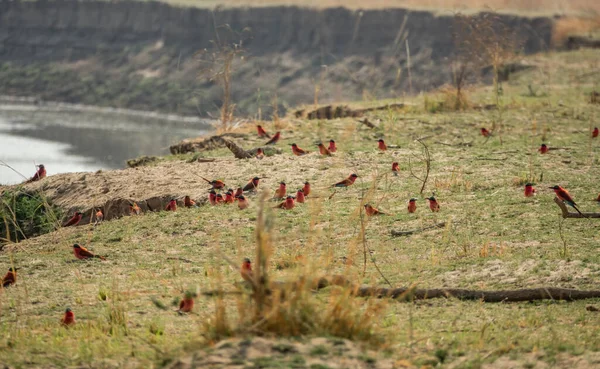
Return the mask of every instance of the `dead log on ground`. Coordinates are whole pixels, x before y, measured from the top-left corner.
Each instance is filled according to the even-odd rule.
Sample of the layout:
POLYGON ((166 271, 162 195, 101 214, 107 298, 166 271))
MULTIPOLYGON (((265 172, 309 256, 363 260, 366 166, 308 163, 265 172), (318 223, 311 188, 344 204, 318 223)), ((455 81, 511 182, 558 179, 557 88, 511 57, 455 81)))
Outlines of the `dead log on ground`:
POLYGON ((407 231, 401 231, 391 230, 391 235, 394 237, 409 236, 415 233, 419 233, 430 229, 441 228, 445 227, 446 223, 447 222, 441 222, 431 226, 407 231))
POLYGON ((600 213, 583 213, 569 212, 569 211, 567 207, 564 203, 564 202, 555 197, 554 200, 561 210, 563 219, 564 218, 600 218, 600 213))

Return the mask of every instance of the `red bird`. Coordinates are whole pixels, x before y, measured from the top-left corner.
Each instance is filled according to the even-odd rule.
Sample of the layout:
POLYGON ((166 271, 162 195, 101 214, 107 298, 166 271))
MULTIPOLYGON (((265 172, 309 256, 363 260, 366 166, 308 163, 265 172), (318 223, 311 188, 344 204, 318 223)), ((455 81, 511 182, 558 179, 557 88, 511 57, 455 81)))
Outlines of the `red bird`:
POLYGON ((250 191, 256 191, 257 188, 259 184, 259 180, 262 178, 256 177, 255 177, 249 181, 243 188, 242 190, 245 192, 250 191))
POLYGON ((81 221, 82 217, 82 213, 76 211, 74 215, 69 220, 68 222, 63 225, 63 227, 76 226, 81 221))
POLYGON ((226 184, 223 181, 219 180, 214 180, 210 181, 207 179, 203 177, 200 177, 212 186, 211 189, 221 189, 225 188, 226 184))
POLYGON ((238 208, 241 210, 243 210, 249 207, 249 203, 245 196, 241 195, 239 196, 237 196, 238 202, 238 208))
POLYGON ((311 187, 309 182, 307 180, 304 184, 303 191, 305 197, 309 195, 311 192, 311 187))
POLYGON ((215 191, 213 190, 212 189, 209 193, 209 203, 212 205, 216 205, 216 201, 217 195, 215 191))
POLYGON ((292 143, 291 146, 293 154, 297 156, 302 156, 307 154, 311 152, 309 151, 307 151, 300 148, 294 143, 292 143))
POLYGON ((177 209, 177 203, 175 199, 171 199, 167 205, 166 204, 165 210, 168 211, 176 211, 177 209))
POLYGON ((178 312, 183 313, 188 313, 192 311, 194 306, 194 293, 188 291, 184 294, 184 298, 180 301, 179 308, 178 312))
POLYGON ((400 170, 398 162, 394 162, 393 164, 392 162, 392 172, 394 176, 398 176, 400 170))
POLYGON ((233 190, 229 190, 231 191, 226 192, 224 202, 226 204, 231 204, 235 202, 235 200, 233 194, 233 190))
POLYGON ((15 283, 17 279, 17 275, 16 270, 17 272, 18 268, 12 268, 11 266, 6 274, 2 279, 2 285, 5 289, 6 288, 15 283))
POLYGON ((319 143, 318 145, 320 154, 324 156, 332 156, 331 152, 322 144, 324 143, 319 143))
POLYGON ((599 136, 600 132, 599 128, 597 127, 596 126, 592 132, 592 138, 597 138, 599 136))
POLYGON ((333 153, 337 151, 336 143, 332 138, 329 142, 329 145, 328 150, 333 153))
POLYGON ((597 201, 600 205, 600 194, 599 194, 595 201, 597 201))
POLYGON ((281 181, 280 184, 279 188, 276 190, 273 198, 276 199, 281 199, 286 197, 286 186, 285 182, 281 181))
POLYGON ((259 148, 257 149, 256 158, 260 160, 264 158, 264 156, 265 156, 263 151, 262 148, 259 148))
POLYGON ((252 267, 250 259, 246 258, 243 261, 240 271, 240 273, 243 279, 249 282, 252 282, 253 278, 253 274, 252 267))
POLYGON ((296 202, 300 203, 304 203, 305 201, 305 196, 302 188, 297 191, 296 198, 296 202))
POLYGON ((270 138, 272 137, 265 131, 261 125, 257 125, 257 132, 259 137, 261 138, 265 137, 270 138))
POLYGON ((434 196, 430 196, 432 197, 428 198, 429 202, 429 206, 432 212, 439 212, 440 210, 440 206, 434 196))
POLYGON ((384 151, 388 150, 387 149, 387 147, 383 139, 379 139, 378 142, 378 146, 379 150, 384 151))
POLYGON ((29 183, 37 181, 42 179, 46 177, 46 173, 45 166, 42 164, 38 165, 37 164, 38 169, 36 172, 33 177, 26 181, 26 183, 29 183))
POLYGON ((412 198, 409 200, 408 207, 408 212, 410 213, 414 213, 416 210, 417 209, 416 204, 417 199, 416 198, 412 198))
POLYGON ((382 215, 389 215, 385 213, 380 211, 369 204, 365 204, 364 206, 366 214, 369 216, 382 215))
POLYGON ((104 217, 103 213, 101 209, 98 209, 98 210, 95 215, 95 224, 98 224, 102 222, 104 217))
POLYGON ((216 204, 220 204, 224 203, 225 200, 224 199, 222 195, 220 194, 216 194, 215 202, 216 204))
POLYGON ((242 187, 238 187, 234 195, 234 198, 236 198, 242 195, 243 195, 243 189, 242 187))
POLYGON ((130 215, 139 215, 141 211, 140 207, 135 202, 131 205, 130 206, 130 215))
POLYGON ((196 202, 189 197, 191 196, 186 195, 184 199, 184 206, 187 208, 195 207, 196 206, 196 202))
POLYGON ((76 258, 82 260, 93 258, 98 258, 102 260, 106 260, 104 257, 97 255, 94 254, 88 250, 84 247, 83 247, 78 244, 74 244, 73 247, 73 251, 76 258))
POLYGON ((75 324, 75 318, 74 314, 70 308, 67 308, 65 311, 63 318, 61 320, 61 325, 68 326, 75 324))
POLYGON ((548 146, 545 144, 541 144, 540 148, 537 150, 542 154, 546 154, 549 150, 548 146))
POLYGON ((279 140, 281 136, 280 132, 279 131, 264 145, 275 145, 279 140))
POLYGON ((525 197, 531 197, 535 196, 536 192, 535 187, 534 189, 533 184, 529 183, 526 183, 524 193, 525 197))
POLYGON ((355 174, 351 174, 349 177, 331 186, 334 187, 348 187, 354 184, 355 180, 359 177, 355 174))
POLYGON ((289 210, 294 208, 295 207, 294 198, 291 196, 287 196, 286 200, 281 203, 274 208, 277 208, 289 210))
POLYGON ((579 209, 577 208, 576 204, 571 196, 568 191, 560 186, 556 185, 554 186, 549 188, 554 190, 556 197, 564 203, 574 208, 579 214, 583 215, 579 209))
POLYGON ((492 133, 485 128, 481 128, 481 132, 482 136, 486 137, 487 138, 488 138, 492 136, 492 133))

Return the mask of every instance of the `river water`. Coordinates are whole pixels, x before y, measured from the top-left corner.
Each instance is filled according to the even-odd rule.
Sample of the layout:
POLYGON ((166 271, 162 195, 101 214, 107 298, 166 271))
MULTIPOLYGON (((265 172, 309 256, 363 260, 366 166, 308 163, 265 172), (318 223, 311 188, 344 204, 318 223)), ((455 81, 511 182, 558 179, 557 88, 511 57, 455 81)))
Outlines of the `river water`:
POLYGON ((144 155, 165 155, 169 153, 169 146, 185 138, 198 136, 210 132, 211 128, 209 122, 193 118, 178 117, 131 111, 77 106, 62 104, 0 104, 0 184, 16 184, 35 174, 35 164, 44 164, 49 175, 67 172, 83 172, 110 169, 125 168, 127 160, 144 155))

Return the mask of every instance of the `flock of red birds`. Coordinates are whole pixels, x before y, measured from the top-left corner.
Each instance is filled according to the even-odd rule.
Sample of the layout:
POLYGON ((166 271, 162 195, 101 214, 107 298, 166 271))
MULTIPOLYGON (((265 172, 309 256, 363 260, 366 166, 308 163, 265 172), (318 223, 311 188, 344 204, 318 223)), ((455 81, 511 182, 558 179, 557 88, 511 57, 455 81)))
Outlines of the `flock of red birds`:
MULTIPOLYGON (((249 207, 249 202, 244 194, 257 191, 261 177, 254 177, 243 187, 239 187, 236 191, 229 189, 223 193, 218 193, 228 186, 221 180, 210 180, 203 178, 211 186, 207 201, 212 205, 224 205, 237 203, 239 209, 243 210, 249 207)), ((275 208, 290 210, 294 208, 297 203, 304 203, 311 192, 311 185, 307 180, 294 196, 287 193, 287 185, 282 180, 274 194, 273 199, 282 201, 275 208)), ((569 192, 561 186, 556 185, 549 188, 554 190, 557 198, 581 213, 569 192)), ((96 255, 79 244, 73 244, 73 255, 79 260, 95 259, 105 260, 103 256, 96 255)), ((243 279, 249 282, 253 282, 252 265, 250 259, 245 258, 240 268, 240 272, 243 279)), ((257 130, 259 137, 269 138, 265 145, 275 145, 281 139, 281 133, 277 132, 272 136, 267 133, 262 126, 258 125, 257 130)), ((18 268, 11 267, 2 279, 2 286, 6 288, 16 283, 18 268)), ((187 292, 179 305, 179 312, 191 312, 194 305, 193 294, 187 292)), ((338 150, 335 141, 331 139, 327 148, 323 143, 317 144, 320 155, 330 156, 338 150)), ((346 178, 332 185, 331 188, 346 188, 352 186, 359 176, 353 173, 346 178)), ((68 326, 75 323, 75 316, 71 309, 67 308, 61 320, 61 324, 68 326)), ((46 170, 44 165, 40 164, 35 174, 26 183, 38 181, 46 177, 46 170)), ((82 219, 83 214, 77 211, 63 226, 65 227, 78 225, 82 219)), ((364 204, 366 216, 388 215, 369 204, 364 204)), ((291 148, 293 155, 302 156, 311 152, 303 149, 293 142, 291 148)), ((436 212, 440 211, 440 206, 435 197, 432 196, 428 198, 430 210, 436 212)), ((524 193, 525 197, 535 196, 536 190, 532 183, 526 183, 524 193)), ((173 197, 165 207, 165 211, 177 211, 177 201, 173 197)), ((410 198, 407 209, 409 213, 415 213, 417 208, 416 204, 417 198, 410 198)), ((388 146, 383 139, 378 139, 377 148, 382 152, 394 146, 388 146)), ((195 201, 188 196, 184 197, 184 206, 189 208, 197 206, 195 201)), ((142 209, 135 203, 131 203, 130 208, 131 215, 139 215, 142 209)), ((95 223, 100 223, 104 217, 102 210, 98 209, 95 214, 95 223)), ((397 176, 400 170, 398 162, 393 162, 391 169, 393 175, 397 176)), ((491 138, 494 134, 485 128, 481 128, 481 135, 486 138, 491 138)), ((547 154, 550 149, 543 142, 538 150, 542 154, 547 154)), ((592 138, 597 138, 600 132, 597 127, 592 130, 592 138)), ((265 156, 263 150, 259 148, 256 155, 259 160, 265 156)), ((600 194, 596 200, 600 203, 600 194)))

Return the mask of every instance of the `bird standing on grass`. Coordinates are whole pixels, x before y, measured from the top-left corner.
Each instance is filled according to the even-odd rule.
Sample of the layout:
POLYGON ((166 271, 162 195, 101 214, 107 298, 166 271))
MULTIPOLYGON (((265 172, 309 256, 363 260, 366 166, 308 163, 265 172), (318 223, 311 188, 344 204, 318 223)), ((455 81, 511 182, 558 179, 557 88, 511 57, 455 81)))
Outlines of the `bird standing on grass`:
POLYGON ((316 146, 318 146, 320 154, 323 156, 332 156, 331 152, 325 147, 323 143, 320 143, 316 146))
POLYGON ((484 136, 486 138, 490 138, 492 135, 493 134, 484 127, 482 127, 480 131, 481 131, 482 136, 484 136))
POLYGON ((277 208, 282 209, 289 210, 293 209, 295 206, 294 198, 291 196, 287 196, 286 200, 279 204, 274 208, 277 208))
POLYGON ((383 139, 379 139, 378 142, 378 149, 382 151, 386 151, 387 150, 387 146, 384 141, 383 139))
POLYGON ((66 308, 65 312, 62 319, 61 320, 61 325, 66 326, 70 326, 74 324, 75 324, 75 318, 74 314, 70 308, 66 308))
POLYGON ((192 311, 194 306, 194 298, 195 294, 192 292, 187 291, 186 293, 185 291, 184 298, 180 301, 178 312, 181 313, 188 313, 192 311))
POLYGON ((280 182, 279 188, 276 190, 274 195, 273 198, 274 199, 278 200, 286 197, 286 183, 282 181, 283 182, 280 182))
POLYGON ((255 177, 249 181, 243 188, 242 190, 245 192, 250 191, 256 191, 257 187, 258 189, 259 182, 261 178, 257 177, 255 177))
POLYGON ((177 209, 177 204, 175 199, 171 199, 167 205, 166 204, 165 210, 168 211, 176 211, 177 209))
POLYGON ((96 225, 102 222, 104 218, 104 213, 103 215, 102 209, 98 209, 98 210, 95 215, 95 223, 96 225))
POLYGON ((264 156, 265 156, 263 151, 262 148, 258 148, 256 154, 256 158, 260 160, 264 158, 264 156))
POLYGON ((139 215, 141 211, 140 207, 134 201, 134 203, 130 205, 130 215, 139 215))
POLYGON ((34 175, 33 177, 26 181, 26 183, 29 183, 37 181, 42 179, 46 177, 46 170, 44 165, 42 164, 38 165, 37 164, 38 169, 34 175))
POLYGON ((304 203, 305 201, 305 197, 303 189, 299 189, 297 192, 296 197, 296 202, 300 203, 304 203))
POLYGON ((336 152, 337 150, 336 142, 332 139, 329 141, 329 145, 328 150, 332 153, 336 152))
POLYGON ((592 138, 596 138, 600 135, 600 131, 598 127, 595 127, 592 132, 592 138))
POLYGON ((4 288, 8 287, 13 284, 16 283, 17 277, 17 273, 15 272, 19 269, 11 267, 6 274, 2 279, 2 285, 4 288))
POLYGON ((531 197, 535 196, 536 192, 535 187, 534 189, 533 184, 529 183, 526 183, 524 193, 525 197, 531 197))
POLYGON ((281 135, 279 131, 264 145, 273 145, 277 144, 277 143, 280 139, 281 135))
POLYGON ((347 178, 341 181, 336 183, 337 184, 332 185, 332 187, 340 187, 340 188, 344 187, 348 187, 354 184, 355 181, 358 176, 358 175, 353 173, 347 178))
POLYGON ((245 258, 243 261, 240 271, 240 273, 243 279, 249 282, 253 281, 253 274, 251 262, 249 258, 245 258))
POLYGON ((371 205, 369 204, 365 204, 364 206, 366 214, 369 216, 382 215, 389 215, 389 214, 382 212, 371 205))
POLYGON ((307 151, 300 148, 294 143, 292 143, 291 146, 293 154, 297 156, 302 156, 307 154, 311 152, 309 151, 307 151))
POLYGON ((544 143, 543 142, 538 150, 541 154, 546 154, 549 150, 548 146, 544 143))
POLYGON ((224 203, 227 204, 231 204, 235 202, 235 199, 233 193, 233 189, 232 191, 231 189, 226 192, 225 197, 224 203))
POLYGON ((82 213, 77 211, 76 211, 72 217, 62 226, 65 227, 74 226, 78 225, 82 218, 82 213))
POLYGON ((241 210, 243 210, 249 207, 249 203, 245 196, 241 195, 239 196, 237 196, 238 202, 238 208, 241 210))
POLYGON ((548 188, 555 190, 556 197, 564 203, 574 208, 579 214, 583 215, 579 209, 577 208, 576 204, 571 196, 567 190, 558 185, 553 186, 548 188))
POLYGON ((307 180, 304 184, 303 189, 302 187, 303 193, 305 197, 309 195, 311 191, 311 187, 309 182, 307 180))
POLYGON ((217 195, 215 191, 213 190, 212 189, 209 193, 209 203, 212 205, 216 205, 216 201, 217 195))
POLYGON ((394 176, 398 176, 400 170, 399 167, 399 163, 397 162, 393 162, 392 165, 392 172, 394 176))
POLYGON ((271 137, 264 129, 261 125, 256 125, 258 136, 261 138, 265 137, 267 138, 271 138, 271 137))
POLYGON ((76 258, 82 260, 90 259, 94 258, 98 258, 102 260, 106 260, 104 257, 97 255, 94 254, 85 248, 76 243, 76 244, 73 245, 73 251, 76 258))
POLYGON ((432 212, 439 212, 440 210, 440 206, 434 196, 432 196, 428 198, 429 202, 429 206, 432 212))
POLYGON ((414 213, 416 210, 417 209, 416 204, 417 199, 415 198, 411 198, 408 203, 408 212, 410 213, 414 213))
POLYGON ((184 198, 184 206, 187 208, 196 207, 196 203, 195 201, 191 199, 189 195, 186 195, 184 198))

